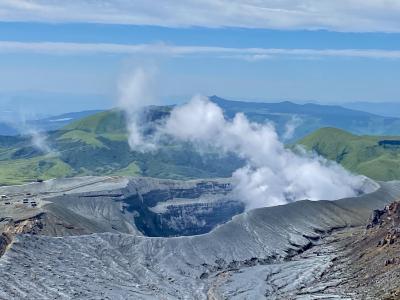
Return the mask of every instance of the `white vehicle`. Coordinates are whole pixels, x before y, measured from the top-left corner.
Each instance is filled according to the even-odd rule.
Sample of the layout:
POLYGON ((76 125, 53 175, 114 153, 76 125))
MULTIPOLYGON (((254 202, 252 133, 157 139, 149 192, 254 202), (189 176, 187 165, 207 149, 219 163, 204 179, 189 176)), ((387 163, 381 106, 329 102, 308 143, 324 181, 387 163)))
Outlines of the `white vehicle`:
POLYGON ((7 199, 7 195, 1 195, 1 197, 0 195, 1 199, 7 199))

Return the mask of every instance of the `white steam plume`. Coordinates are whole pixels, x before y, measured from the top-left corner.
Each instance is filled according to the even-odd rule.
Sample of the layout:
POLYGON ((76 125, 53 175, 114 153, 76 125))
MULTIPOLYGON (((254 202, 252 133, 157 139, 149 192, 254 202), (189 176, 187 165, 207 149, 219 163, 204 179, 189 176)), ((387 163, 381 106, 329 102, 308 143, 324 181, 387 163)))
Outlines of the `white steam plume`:
POLYGON ((203 97, 197 96, 188 103, 173 110, 170 117, 161 131, 179 140, 190 141, 207 147, 212 146, 224 152, 231 152, 246 160, 246 166, 234 172, 235 190, 239 197, 246 203, 247 209, 278 205, 303 199, 316 200, 324 199, 330 200, 357 195, 364 188, 365 177, 352 175, 338 164, 328 161, 320 157, 303 152, 295 153, 287 148, 280 142, 273 125, 252 123, 241 113, 236 114, 232 121, 226 120, 220 107, 203 97))
POLYGON ((57 152, 52 149, 48 142, 46 132, 42 131, 37 128, 27 120, 26 114, 20 112, 18 117, 9 122, 9 125, 16 129, 19 133, 24 136, 29 136, 31 141, 31 145, 36 149, 40 151, 45 154, 57 155, 57 152))
POLYGON ((285 130, 282 136, 283 141, 287 141, 292 139, 294 136, 296 129, 302 124, 303 120, 299 117, 297 115, 293 115, 289 121, 285 124, 285 130))
POLYGON ((45 133, 41 132, 40 131, 33 128, 28 128, 27 133, 31 138, 31 142, 33 146, 34 147, 42 152, 46 154, 54 153, 54 152, 49 145, 47 140, 47 136, 45 133))
POLYGON ((148 140, 143 135, 141 124, 141 116, 144 107, 154 103, 154 99, 151 86, 153 72, 142 68, 138 68, 131 73, 125 76, 120 80, 118 88, 119 93, 118 102, 118 106, 124 111, 127 121, 128 139, 129 145, 132 150, 144 152, 156 148, 155 144, 148 140))

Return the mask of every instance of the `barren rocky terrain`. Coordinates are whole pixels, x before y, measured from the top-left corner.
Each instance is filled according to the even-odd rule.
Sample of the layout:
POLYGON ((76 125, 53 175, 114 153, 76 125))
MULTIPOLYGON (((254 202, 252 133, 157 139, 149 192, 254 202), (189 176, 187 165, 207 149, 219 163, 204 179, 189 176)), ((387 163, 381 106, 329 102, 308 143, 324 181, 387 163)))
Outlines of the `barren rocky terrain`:
POLYGON ((0 259, 0 298, 5 299, 261 299, 396 299, 398 274, 396 222, 390 223, 399 207, 387 206, 400 197, 400 182, 381 183, 376 191, 359 197, 330 201, 300 201, 285 205, 243 212, 244 206, 233 197, 229 180, 198 180, 185 182, 144 178, 102 177, 86 177, 71 179, 55 180, 27 185, 1 188, 0 193, 6 197, 1 200, 1 243, 2 255, 0 259), (386 208, 383 212, 375 213, 376 218, 368 221, 373 211, 386 208))
POLYGON ((342 231, 332 236, 332 238, 340 244, 338 248, 341 252, 334 264, 333 271, 328 274, 327 278, 338 277, 344 277, 339 287, 341 290, 346 292, 355 299, 400 299, 400 202, 394 202, 374 211, 367 225, 349 230, 342 231))

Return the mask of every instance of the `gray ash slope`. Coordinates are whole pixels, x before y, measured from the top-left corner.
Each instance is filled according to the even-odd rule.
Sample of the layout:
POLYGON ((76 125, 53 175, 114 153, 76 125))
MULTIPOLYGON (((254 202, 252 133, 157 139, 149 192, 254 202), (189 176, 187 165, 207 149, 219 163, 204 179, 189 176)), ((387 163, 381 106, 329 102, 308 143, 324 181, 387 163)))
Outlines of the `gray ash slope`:
MULTIPOLYGON (((195 198, 198 182, 164 182, 141 179, 141 184, 124 181, 120 179, 103 179, 99 182, 92 178, 95 183, 73 189, 66 188, 57 195, 51 195, 41 209, 56 216, 57 220, 71 218, 55 212, 57 208, 66 208, 72 214, 85 218, 86 225, 84 233, 89 232, 91 225, 93 234, 77 235, 82 233, 71 231, 67 232, 75 235, 58 237, 28 234, 16 235, 0 260, 0 271, 3 275, 0 281, 0 298, 15 299, 222 299, 258 299, 265 297, 272 299, 283 299, 352 298, 333 288, 341 278, 332 278, 316 289, 309 288, 331 267, 336 255, 335 245, 325 245, 323 237, 332 230, 362 225, 373 209, 379 208, 398 198, 400 194, 400 182, 382 183, 377 191, 364 196, 333 201, 301 201, 282 206, 258 209, 237 215, 231 220, 204 234, 194 236, 166 237, 146 237, 132 221, 137 213, 119 193, 131 189, 132 196, 139 185, 142 195, 154 190, 172 192, 177 186, 180 191, 183 185, 193 194, 180 197, 167 197, 166 202, 171 201, 171 207, 162 203, 151 203, 150 207, 155 214, 173 209, 179 203, 185 207, 191 198, 197 204, 231 202, 227 182, 215 182, 222 190, 210 189, 210 182, 202 182, 199 186, 209 186, 195 198), (317 246, 323 249, 316 255, 313 251, 317 246), (89 201, 84 208, 77 202, 89 201), (109 202, 119 207, 108 208, 109 202), (74 202, 73 197, 81 197, 79 201, 74 202), (123 223, 117 211, 123 215, 123 223)), ((147 202, 143 197, 139 201, 147 202)), ((227 215, 224 221, 232 217, 227 215)))
POLYGON ((225 222, 244 210, 244 205, 240 202, 235 200, 231 194, 231 185, 229 179, 178 181, 147 178, 103 177, 84 177, 48 181, 20 186, 0 187, 0 193, 9 197, 1 203, 0 217, 5 221, 20 221, 42 214, 54 221, 46 222, 42 226, 64 225, 63 231, 49 235, 70 235, 86 233, 118 232, 150 236, 168 236, 201 234, 209 231, 217 225, 225 222), (24 199, 38 203, 36 208, 23 204, 24 199), (6 200, 11 203, 6 205, 6 200))

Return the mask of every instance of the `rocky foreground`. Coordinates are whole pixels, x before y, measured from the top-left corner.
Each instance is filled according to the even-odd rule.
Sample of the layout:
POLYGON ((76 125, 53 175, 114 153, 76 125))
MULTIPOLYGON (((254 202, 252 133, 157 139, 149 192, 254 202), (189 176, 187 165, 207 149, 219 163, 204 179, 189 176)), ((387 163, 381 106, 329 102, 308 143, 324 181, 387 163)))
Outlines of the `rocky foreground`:
POLYGON ((339 288, 355 298, 362 299, 400 299, 400 202, 393 202, 382 209, 374 210, 367 226, 343 231, 332 236, 339 241, 339 248, 342 253, 335 262, 333 270, 327 277, 329 278, 341 276, 344 278, 339 288))
POLYGON ((301 201, 282 206, 258 209, 242 213, 243 207, 231 196, 229 180, 179 182, 148 179, 104 178, 92 177, 51 182, 20 187, 1 188, 0 193, 11 196, 10 204, 2 204, 1 219, 3 255, 0 259, 0 299, 269 299, 396 299, 398 290, 398 253, 396 204, 388 205, 400 197, 400 182, 381 183, 375 192, 358 197, 331 201, 301 201), (28 192, 38 205, 24 204, 23 200, 28 192), (372 211, 383 208, 384 212, 378 210, 366 228, 366 223, 372 211), (168 232, 167 236, 161 236, 160 232, 168 232), (205 233, 200 231, 203 227, 208 228, 205 233))

